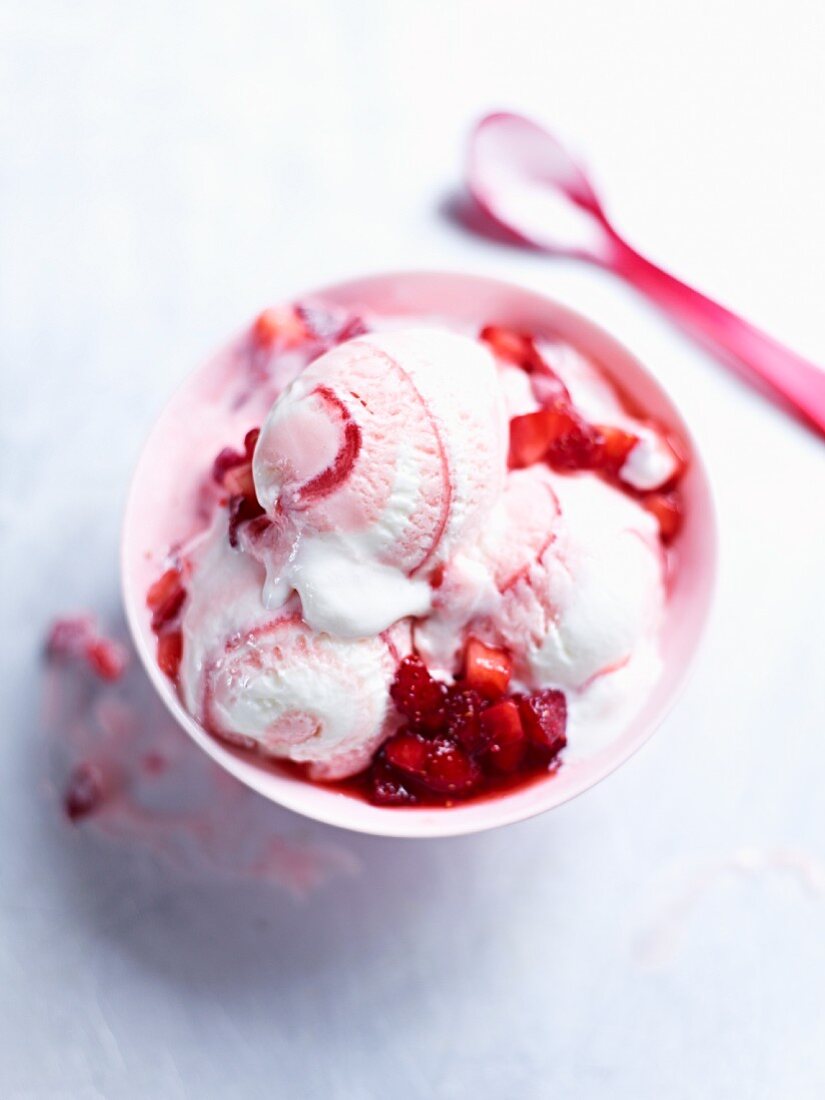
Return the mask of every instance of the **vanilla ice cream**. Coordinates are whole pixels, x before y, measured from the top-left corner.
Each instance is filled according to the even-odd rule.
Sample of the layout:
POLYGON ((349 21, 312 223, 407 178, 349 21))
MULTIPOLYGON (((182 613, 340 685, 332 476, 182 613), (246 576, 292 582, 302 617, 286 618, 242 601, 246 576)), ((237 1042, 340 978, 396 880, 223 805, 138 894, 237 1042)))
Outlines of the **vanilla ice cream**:
POLYGON ((263 753, 310 765, 312 776, 332 779, 358 771, 367 764, 374 749, 398 723, 389 701, 389 686, 400 658, 410 651, 410 626, 404 619, 381 635, 348 640, 313 630, 302 619, 299 600, 294 595, 273 611, 263 603, 264 569, 252 556, 229 546, 225 516, 219 513, 213 525, 191 546, 187 560, 192 578, 182 625, 184 641, 179 681, 186 708, 211 731, 239 747, 259 748, 263 753))

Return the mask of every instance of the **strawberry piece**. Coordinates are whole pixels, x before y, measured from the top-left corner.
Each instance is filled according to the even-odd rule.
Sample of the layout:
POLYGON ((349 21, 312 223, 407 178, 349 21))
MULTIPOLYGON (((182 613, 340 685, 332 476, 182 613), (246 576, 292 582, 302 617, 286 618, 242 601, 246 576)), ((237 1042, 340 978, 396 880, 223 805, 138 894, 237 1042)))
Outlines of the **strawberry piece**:
POLYGON ((497 357, 520 367, 528 371, 543 365, 532 338, 507 327, 495 325, 487 325, 480 330, 479 338, 486 343, 497 357))
POLYGON ((634 434, 615 427, 601 425, 596 429, 601 437, 601 442, 596 463, 599 468, 611 474, 617 475, 634 447, 640 438, 634 434))
POLYGON ((229 492, 228 508, 229 512, 228 533, 230 545, 234 548, 238 546, 238 529, 240 525, 263 515, 264 511, 257 499, 252 468, 252 458, 260 433, 260 429, 255 428, 248 431, 244 438, 244 450, 242 454, 227 447, 219 453, 213 464, 212 477, 229 492))
POLYGON ((543 407, 548 407, 559 401, 572 405, 570 392, 560 378, 546 363, 541 371, 536 370, 531 375, 531 387, 536 401, 543 407))
POLYGON ((481 330, 479 338, 487 344, 498 358, 519 367, 532 375, 532 385, 536 399, 543 405, 548 405, 554 401, 561 400, 570 403, 570 395, 566 386, 543 358, 532 337, 501 326, 489 325, 481 330))
POLYGON ((442 794, 465 794, 477 785, 483 776, 478 762, 453 742, 445 738, 440 738, 430 743, 426 771, 421 780, 429 789, 442 794))
POLYGON ((435 591, 443 585, 445 576, 445 565, 441 563, 434 568, 429 577, 429 584, 435 591))
POLYGON ((248 431, 244 438, 244 451, 246 458, 251 461, 260 433, 260 428, 253 428, 248 431))
POLYGON ((558 470, 569 471, 594 468, 597 463, 602 441, 599 431, 585 422, 572 407, 561 402, 557 402, 546 410, 552 416, 551 437, 545 457, 549 464, 558 470))
POLYGON ((490 742, 485 757, 496 770, 507 773, 516 770, 523 760, 527 746, 527 741, 521 720, 519 706, 511 698, 495 704, 484 711, 481 717, 481 725, 490 742))
POLYGON ((181 587, 181 574, 177 568, 169 568, 148 589, 146 601, 148 608, 154 612, 158 610, 171 600, 181 587))
POLYGON ((509 463, 511 468, 518 469, 533 465, 544 457, 549 447, 555 417, 546 410, 542 409, 534 412, 514 417, 510 422, 510 440, 509 463))
POLYGON ((99 637, 91 640, 87 646, 85 653, 86 659, 93 672, 102 679, 110 681, 115 681, 119 679, 125 670, 127 659, 124 649, 118 643, 106 638, 99 637))
POLYGON ((399 806, 408 806, 415 805, 418 800, 415 795, 405 784, 404 780, 389 767, 377 761, 371 768, 369 774, 369 796, 376 805, 399 806))
POLYGON ((57 620, 51 628, 46 645, 46 653, 50 658, 59 660, 76 659, 84 661, 95 675, 104 680, 115 681, 122 675, 128 662, 127 652, 119 643, 101 634, 93 616, 81 615, 76 617, 57 620))
POLYGON ((155 633, 161 632, 167 625, 176 620, 186 599, 186 592, 181 584, 174 592, 167 601, 152 614, 151 627, 155 633))
POLYGON ((512 669, 512 661, 505 651, 488 645, 475 638, 470 638, 467 643, 465 654, 465 678, 468 685, 486 699, 495 700, 505 693, 509 685, 512 669))
POLYGON ((420 737, 408 732, 401 732, 388 740, 384 745, 384 754, 387 761, 394 767, 401 771, 420 776, 426 774, 429 743, 420 737))
MULTIPOLYGON (((223 448, 218 454, 214 460, 212 468, 212 478, 218 485, 226 485, 228 472, 250 464, 260 432, 259 428, 249 429, 244 438, 244 448, 242 453, 230 447, 223 448)), ((233 488, 229 491, 242 491, 239 489, 233 488)), ((243 478, 246 475, 239 475, 243 478)))
POLYGON ((152 630, 157 633, 176 619, 182 607, 186 597, 186 592, 183 586, 180 572, 176 567, 166 571, 149 589, 147 595, 147 605, 153 613, 151 623, 152 630))
POLYGON ((445 733, 469 752, 476 752, 485 747, 487 743, 487 737, 482 731, 480 717, 485 703, 477 691, 458 684, 449 689, 445 707, 445 733))
POLYGON ((390 689, 390 694, 399 712, 407 717, 415 728, 425 730, 436 730, 443 725, 445 714, 444 706, 447 693, 447 686, 431 677, 423 661, 416 655, 410 655, 401 661, 390 689))
POLYGON ((566 744, 567 703, 564 694, 559 690, 548 689, 533 694, 520 700, 518 706, 521 722, 528 739, 533 746, 550 758, 556 755, 566 744))
POLYGON ((561 470, 591 469, 597 464, 602 440, 600 432, 586 423, 570 404, 562 400, 557 400, 544 408, 512 419, 510 423, 510 453, 509 460, 511 468, 520 468, 531 465, 543 458, 555 468, 561 470))
POLYGON ((658 519, 661 540, 666 545, 671 543, 681 528, 683 517, 681 494, 675 489, 665 492, 655 492, 649 493, 642 497, 642 505, 658 519))
POLYGON ((157 659, 160 670, 171 679, 176 680, 182 655, 183 641, 181 630, 172 630, 159 635, 157 645, 157 659))
POLYGON ((232 467, 225 472, 222 483, 230 494, 242 496, 250 500, 256 500, 256 495, 251 462, 245 461, 232 467))
POLYGON ((99 808, 104 799, 104 781, 101 769, 91 762, 82 762, 73 769, 69 777, 63 800, 64 811, 71 822, 75 823, 90 815, 99 808))
POLYGON ((246 460, 246 455, 240 453, 229 447, 222 449, 214 459, 212 467, 212 477, 215 482, 220 485, 224 485, 224 480, 228 472, 238 466, 242 465, 246 460))
POLYGON ((95 621, 91 615, 81 615, 76 617, 58 619, 52 624, 46 643, 46 653, 51 658, 82 657, 89 639, 95 635, 95 621))
POLYGON ((259 347, 268 349, 278 345, 284 347, 292 347, 304 341, 308 335, 304 322, 296 309, 289 305, 265 309, 257 318, 252 327, 252 340, 259 347))
POLYGON ((230 497, 228 504, 229 517, 228 526, 228 540, 233 549, 238 547, 238 530, 240 526, 250 520, 254 520, 264 515, 264 511, 256 499, 243 495, 237 494, 230 497))

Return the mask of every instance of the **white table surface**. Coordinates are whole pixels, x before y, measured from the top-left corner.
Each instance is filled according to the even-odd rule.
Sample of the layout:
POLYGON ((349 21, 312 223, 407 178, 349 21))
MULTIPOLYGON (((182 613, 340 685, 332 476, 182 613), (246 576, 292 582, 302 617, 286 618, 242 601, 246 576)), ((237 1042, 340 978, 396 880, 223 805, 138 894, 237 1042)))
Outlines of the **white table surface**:
POLYGON ((461 143, 469 122, 483 110, 504 105, 534 112, 586 149, 621 225, 640 246, 824 363, 825 156, 822 139, 824 9, 819 0, 720 0, 712 5, 657 2, 485 2, 124 3, 4 1, 0 5, 0 509, 3 607, 0 667, 0 1096, 23 1097, 534 1098, 819 1098, 825 1089, 825 674, 825 451, 822 444, 730 377, 630 292, 597 272, 467 238, 441 212, 459 176, 461 143), (130 843, 104 844, 91 824, 71 830, 50 796, 39 708, 42 634, 53 613, 89 605, 118 628, 116 541, 127 479, 145 433, 172 386, 203 356, 265 303, 352 273, 407 266, 490 272, 548 292, 598 319, 655 369, 691 422, 712 472, 722 530, 719 594, 712 625, 689 691, 650 745, 602 786, 544 818, 481 837, 421 843, 372 840, 316 826, 254 801, 251 826, 327 852, 330 875, 303 897, 207 866, 182 872, 130 843))

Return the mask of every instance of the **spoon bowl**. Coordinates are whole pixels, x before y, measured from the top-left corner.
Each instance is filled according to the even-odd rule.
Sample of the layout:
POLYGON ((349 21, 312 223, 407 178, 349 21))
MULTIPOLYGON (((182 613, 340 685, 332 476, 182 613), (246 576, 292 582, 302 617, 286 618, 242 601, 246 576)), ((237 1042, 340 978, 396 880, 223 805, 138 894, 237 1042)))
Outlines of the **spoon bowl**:
POLYGON ((470 193, 486 214, 524 242, 550 252, 602 263, 610 256, 611 247, 601 204, 589 179, 573 157, 555 137, 527 118, 502 112, 484 118, 474 132, 468 156, 467 182, 470 193))

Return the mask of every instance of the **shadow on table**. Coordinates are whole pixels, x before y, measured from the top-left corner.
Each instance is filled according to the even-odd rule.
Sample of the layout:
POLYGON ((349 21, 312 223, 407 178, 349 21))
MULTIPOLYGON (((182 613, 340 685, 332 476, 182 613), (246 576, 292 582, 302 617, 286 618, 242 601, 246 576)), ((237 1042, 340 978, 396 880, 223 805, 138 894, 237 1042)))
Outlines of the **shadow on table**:
MULTIPOLYGON (((425 943, 440 942, 439 966, 463 967, 467 937, 478 932, 479 914, 490 909, 480 898, 512 857, 513 830, 448 840, 408 841, 365 837, 307 821, 264 800, 221 771, 185 737, 165 711, 135 659, 125 678, 107 686, 75 667, 47 669, 43 711, 46 751, 37 756, 35 786, 48 774, 54 795, 41 822, 43 869, 58 883, 67 907, 65 920, 83 923, 100 949, 128 955, 165 983, 211 996, 270 986, 284 992, 313 976, 330 980, 343 969, 366 976, 404 953, 408 960, 425 943), (67 781, 80 762, 91 760, 100 768, 107 794, 100 807, 72 824, 60 809, 67 781)), ((547 830, 544 859, 554 860, 553 831, 547 830)), ((504 917, 511 899, 495 897, 497 917, 504 917)))

